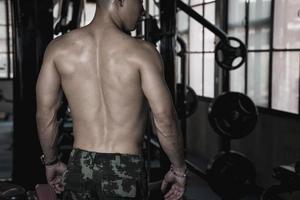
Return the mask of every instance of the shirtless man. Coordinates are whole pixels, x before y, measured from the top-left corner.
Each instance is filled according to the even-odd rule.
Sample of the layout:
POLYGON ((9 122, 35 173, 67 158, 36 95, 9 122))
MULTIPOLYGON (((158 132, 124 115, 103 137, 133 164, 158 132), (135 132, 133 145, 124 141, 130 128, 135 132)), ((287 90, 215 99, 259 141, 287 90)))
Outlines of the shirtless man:
POLYGON ((97 0, 97 7, 95 17, 89 25, 71 32, 52 41, 46 50, 36 89, 37 93, 37 122, 39 137, 44 156, 47 180, 57 193, 63 192, 63 199, 70 199, 146 199, 146 177, 143 158, 141 152, 147 112, 147 102, 151 109, 156 132, 161 145, 172 165, 165 176, 160 189, 165 193, 165 200, 181 199, 184 192, 186 180, 185 174, 186 170, 183 153, 183 141, 172 99, 164 78, 164 71, 161 58, 155 47, 147 42, 130 37, 127 33, 135 29, 136 24, 143 12, 142 0, 97 0), (57 152, 55 144, 55 140, 58 131, 56 117, 63 91, 66 95, 72 115, 74 128, 74 142, 67 169, 65 164, 57 160, 57 152), (165 191, 169 183, 171 187, 170 191, 165 191))

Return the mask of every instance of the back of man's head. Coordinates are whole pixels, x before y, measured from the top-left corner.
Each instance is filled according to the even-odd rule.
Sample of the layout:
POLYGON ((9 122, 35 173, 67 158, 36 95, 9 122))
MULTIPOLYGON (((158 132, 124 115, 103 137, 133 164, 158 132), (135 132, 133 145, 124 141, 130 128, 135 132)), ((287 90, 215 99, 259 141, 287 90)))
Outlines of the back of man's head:
MULTIPOLYGON (((113 20, 114 24, 118 24, 121 29, 127 32, 135 29, 136 25, 144 10, 143 5, 143 1, 139 0, 96 0, 97 4, 97 11, 104 13, 109 14, 109 19, 113 20)), ((100 16, 107 16, 105 15, 97 15, 100 16)))
POLYGON ((96 3, 97 1, 97 5, 105 7, 109 5, 109 2, 110 4, 112 0, 97 0, 96 3))

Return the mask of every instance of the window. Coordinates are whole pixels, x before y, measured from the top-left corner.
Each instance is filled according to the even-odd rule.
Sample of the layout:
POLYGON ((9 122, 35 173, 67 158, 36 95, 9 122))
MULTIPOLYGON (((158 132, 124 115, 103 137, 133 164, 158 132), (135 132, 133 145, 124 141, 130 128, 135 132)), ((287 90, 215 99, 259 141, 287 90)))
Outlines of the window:
POLYGON ((240 68, 230 73, 230 87, 232 91, 237 91, 247 94, 259 106, 291 113, 299 114, 299 85, 300 51, 300 2, 292 0, 238 0, 228 0, 228 34, 239 38, 246 44, 248 51, 248 58, 246 63, 240 68))
MULTIPOLYGON (((89 24, 93 19, 95 14, 96 8, 96 3, 94 2, 84 2, 83 6, 83 10, 81 14, 81 18, 80 27, 83 27, 89 24)), ((53 6, 53 10, 54 26, 54 28, 61 19, 61 15, 63 2, 61 1, 57 1, 53 6)), ((73 2, 70 2, 68 9, 67 16, 66 24, 67 24, 72 20, 73 8, 73 2)), ((60 34, 54 36, 55 38, 61 35, 61 33, 58 33, 60 34)))
MULTIPOLYGON (((199 23, 193 19, 184 14, 183 15, 183 11, 179 11, 177 19, 177 27, 186 27, 178 30, 180 36, 184 38, 187 42, 189 66, 188 64, 188 82, 187 84, 191 86, 199 96, 203 96, 213 98, 215 91, 214 85, 215 75, 214 46, 215 46, 215 35, 205 28, 199 23), (183 22, 186 19, 187 23, 183 22), (187 26, 183 25, 187 24, 187 26)), ((215 1, 201 0, 192 0, 188 1, 183 1, 188 4, 198 13, 204 17, 213 24, 215 24, 215 1)))
POLYGON ((0 79, 12 79, 13 77, 13 57, 12 36, 12 27, 11 18, 12 20, 11 13, 11 5, 10 0, 0 0, 0 79))
POLYGON ((96 8, 96 3, 94 3, 86 2, 84 6, 84 10, 82 16, 81 26, 84 26, 90 23, 93 19, 95 14, 96 8))
MULTIPOLYGON (((11 0, 0 0, 0 77, 1 81, 0 90, 1 93, 6 99, 11 101, 12 95, 12 91, 13 83, 12 85, 13 71, 13 56, 12 33, 12 26, 11 19, 12 21, 11 10, 11 0)), ((11 178, 13 159, 13 155, 11 146, 13 142, 12 134, 13 132, 13 122, 12 118, 13 112, 13 106, 10 102, 6 102, 2 100, 0 103, 0 167, 0 180, 10 180, 11 178)))

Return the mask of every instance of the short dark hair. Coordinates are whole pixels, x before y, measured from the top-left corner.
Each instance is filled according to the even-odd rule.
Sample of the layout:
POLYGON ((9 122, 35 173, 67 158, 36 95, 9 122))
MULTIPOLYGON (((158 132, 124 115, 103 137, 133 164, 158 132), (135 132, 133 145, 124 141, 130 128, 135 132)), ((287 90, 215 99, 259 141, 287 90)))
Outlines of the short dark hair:
POLYGON ((96 0, 96 2, 97 4, 103 6, 101 5, 106 6, 107 6, 111 0, 96 0))

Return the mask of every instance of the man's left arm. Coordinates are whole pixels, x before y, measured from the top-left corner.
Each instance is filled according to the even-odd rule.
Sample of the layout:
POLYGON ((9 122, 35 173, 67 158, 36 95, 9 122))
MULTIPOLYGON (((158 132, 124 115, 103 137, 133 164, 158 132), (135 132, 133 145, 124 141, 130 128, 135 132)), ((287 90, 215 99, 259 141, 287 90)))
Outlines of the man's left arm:
POLYGON ((38 132, 40 143, 45 157, 45 163, 53 161, 57 158, 57 148, 55 143, 58 131, 57 112, 61 102, 62 93, 61 84, 60 86, 61 81, 60 76, 56 68, 54 59, 55 53, 54 49, 51 42, 45 53, 43 62, 36 86, 37 105, 36 118, 38 132))

